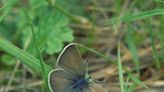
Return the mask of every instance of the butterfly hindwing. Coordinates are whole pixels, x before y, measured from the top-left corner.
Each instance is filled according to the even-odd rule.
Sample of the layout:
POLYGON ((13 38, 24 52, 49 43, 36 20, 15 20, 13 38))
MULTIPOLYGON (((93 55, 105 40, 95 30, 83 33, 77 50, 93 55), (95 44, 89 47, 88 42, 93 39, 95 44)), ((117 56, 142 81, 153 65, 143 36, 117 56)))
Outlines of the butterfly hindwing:
POLYGON ((67 72, 63 70, 57 69, 58 70, 54 70, 49 73, 49 85, 51 89, 52 92, 68 92, 64 90, 72 90, 71 87, 72 83, 72 79, 75 77, 73 76, 67 72), (68 89, 69 88, 71 89, 68 89))

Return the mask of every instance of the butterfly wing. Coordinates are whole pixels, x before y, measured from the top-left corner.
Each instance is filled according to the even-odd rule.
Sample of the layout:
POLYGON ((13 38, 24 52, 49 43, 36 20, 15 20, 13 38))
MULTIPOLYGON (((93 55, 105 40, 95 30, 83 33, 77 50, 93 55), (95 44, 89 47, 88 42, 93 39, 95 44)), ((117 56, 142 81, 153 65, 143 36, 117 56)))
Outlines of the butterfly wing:
POLYGON ((109 92, 102 87, 102 86, 97 83, 90 83, 86 92, 109 92))
POLYGON ((86 62, 85 64, 81 57, 79 52, 75 45, 75 44, 72 43, 72 44, 67 45, 59 56, 58 61, 58 66, 69 72, 75 76, 85 76, 86 70, 86 62))
POLYGON ((72 79, 75 77, 73 76, 69 73, 63 70, 61 70, 57 69, 59 70, 54 70, 49 73, 49 86, 52 92, 73 92, 71 88, 72 83, 72 79))

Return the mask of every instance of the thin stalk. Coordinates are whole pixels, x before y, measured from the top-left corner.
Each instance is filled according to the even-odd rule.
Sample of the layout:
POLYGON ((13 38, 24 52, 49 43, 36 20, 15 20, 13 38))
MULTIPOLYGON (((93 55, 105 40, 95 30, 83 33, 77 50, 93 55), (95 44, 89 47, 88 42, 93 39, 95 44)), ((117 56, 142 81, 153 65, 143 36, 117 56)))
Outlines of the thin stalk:
POLYGON ((45 70, 44 63, 41 53, 37 44, 39 42, 37 42, 34 30, 34 26, 31 19, 30 18, 26 11, 23 9, 23 11, 27 18, 28 18, 31 29, 34 41, 36 49, 39 59, 41 66, 41 67, 43 71, 42 72, 42 76, 45 81, 46 85, 47 91, 49 91, 48 88, 48 80, 47 82, 48 78, 47 74, 48 76, 48 74, 45 70))

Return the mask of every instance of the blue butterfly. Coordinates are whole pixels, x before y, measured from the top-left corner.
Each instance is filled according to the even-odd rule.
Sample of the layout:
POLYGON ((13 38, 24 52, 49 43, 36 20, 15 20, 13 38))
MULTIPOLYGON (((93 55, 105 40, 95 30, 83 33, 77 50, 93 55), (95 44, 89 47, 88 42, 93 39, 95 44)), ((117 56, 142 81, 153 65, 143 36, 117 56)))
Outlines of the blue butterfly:
POLYGON ((67 45, 64 49, 59 56, 57 61, 57 65, 58 69, 52 70, 49 74, 49 86, 52 92, 107 92, 102 86, 97 83, 88 75, 87 62, 84 62, 79 53, 79 52, 74 43, 70 43, 72 44, 67 45))

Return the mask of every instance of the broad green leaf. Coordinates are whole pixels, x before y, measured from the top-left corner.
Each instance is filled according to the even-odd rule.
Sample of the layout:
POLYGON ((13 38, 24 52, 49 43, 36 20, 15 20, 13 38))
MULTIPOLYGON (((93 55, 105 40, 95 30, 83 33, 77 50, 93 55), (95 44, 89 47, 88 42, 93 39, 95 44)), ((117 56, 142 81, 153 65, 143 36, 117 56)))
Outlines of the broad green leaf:
POLYGON ((63 43, 61 43, 65 41, 69 41, 69 42, 73 40, 72 31, 70 28, 66 27, 63 28, 55 31, 53 31, 53 33, 49 35, 49 39, 47 43, 48 48, 46 50, 47 53, 52 54, 55 52, 57 52, 61 51, 62 48, 60 47, 63 47, 63 43))
MULTIPOLYGON (((33 10, 26 11, 30 14, 30 17, 34 23, 36 36, 38 43, 39 48, 41 51, 42 52, 44 51, 49 54, 57 53, 57 52, 61 51, 64 42, 71 42, 73 39, 73 30, 68 27, 69 19, 64 15, 60 12, 54 9, 48 9, 50 8, 45 5, 41 5, 43 6, 38 8, 42 8, 42 11, 33 12, 35 11, 33 10), (41 15, 44 13, 44 16, 41 15), (37 19, 38 21, 35 20, 37 19), (32 14, 30 13, 34 13, 32 14)), ((30 26, 26 26, 23 30, 22 41, 23 42, 31 35, 31 31, 29 27, 30 26)), ((28 24, 27 19, 26 20, 25 15, 21 14, 23 15, 20 16, 22 21, 20 21, 19 29, 20 28, 25 25, 28 24)), ((35 42, 31 41, 31 45, 28 50, 30 52, 35 53, 34 48, 34 43, 35 42)))

